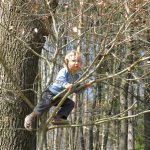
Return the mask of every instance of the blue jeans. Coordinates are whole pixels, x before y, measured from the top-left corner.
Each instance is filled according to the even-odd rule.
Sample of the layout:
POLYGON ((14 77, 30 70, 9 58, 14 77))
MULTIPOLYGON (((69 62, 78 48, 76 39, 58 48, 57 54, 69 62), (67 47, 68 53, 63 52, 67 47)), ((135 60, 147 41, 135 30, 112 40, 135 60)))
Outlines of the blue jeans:
MULTIPOLYGON (((37 104, 33 111, 37 113, 38 115, 42 115, 45 112, 49 111, 50 107, 53 106, 57 106, 61 100, 61 97, 59 97, 52 102, 52 98, 55 96, 51 91, 47 90, 43 92, 41 101, 37 104)), ((70 100, 72 99, 66 98, 65 102, 62 105, 60 109, 57 113, 57 115, 59 115, 65 118, 67 118, 73 109, 75 104, 74 101, 70 100)))

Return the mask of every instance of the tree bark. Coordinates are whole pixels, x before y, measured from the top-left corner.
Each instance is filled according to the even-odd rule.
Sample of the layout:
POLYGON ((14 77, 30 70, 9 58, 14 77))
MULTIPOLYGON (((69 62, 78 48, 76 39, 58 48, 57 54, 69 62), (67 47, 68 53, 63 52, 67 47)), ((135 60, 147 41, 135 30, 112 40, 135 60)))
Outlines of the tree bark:
MULTIPOLYGON (((150 149, 150 144, 149 140, 150 134, 150 113, 146 113, 145 115, 144 113, 144 150, 146 150, 150 149)), ((147 79, 143 80, 145 81, 144 94, 145 109, 150 109, 150 82, 148 77, 147 79)), ((146 67, 144 72, 146 73, 149 72, 149 65, 147 61, 145 64, 147 67, 146 67)), ((147 40, 150 41, 150 30, 148 30, 147 35, 147 40)))
MULTIPOLYGON (((17 3, 10 1, 1 2, 1 17, 0 24, 1 22, 0 31, 0 42, 2 46, 0 52, 1 56, 0 63, 1 75, 0 81, 1 85, 0 104, 0 122, 1 126, 0 143, 0 149, 9 150, 34 150, 36 147, 36 136, 35 132, 30 133, 24 129, 23 125, 25 116, 31 112, 31 109, 24 100, 23 97, 26 97, 33 105, 36 100, 36 96, 34 90, 37 90, 38 84, 36 83, 36 79, 38 75, 38 63, 39 57, 36 55, 41 54, 43 46, 45 42, 45 38, 49 33, 47 26, 44 24, 45 18, 36 17, 41 13, 39 7, 40 1, 26 3, 18 0, 17 3)), ((57 1, 53 1, 49 4, 55 9, 57 5, 57 1)), ((50 23, 52 18, 48 15, 47 19, 50 23)))

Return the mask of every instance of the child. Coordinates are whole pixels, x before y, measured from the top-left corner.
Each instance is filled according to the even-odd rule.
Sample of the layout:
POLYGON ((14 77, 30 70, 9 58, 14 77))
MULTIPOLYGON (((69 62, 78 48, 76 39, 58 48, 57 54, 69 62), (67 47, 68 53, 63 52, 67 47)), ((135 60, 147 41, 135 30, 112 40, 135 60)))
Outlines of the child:
MULTIPOLYGON (((51 101, 53 97, 61 92, 65 89, 71 89, 73 84, 79 77, 80 76, 76 73, 80 70, 82 62, 81 59, 81 55, 79 52, 72 50, 72 51, 68 53, 65 57, 65 64, 66 66, 60 70, 53 84, 48 86, 47 90, 43 92, 42 96, 42 100, 37 104, 32 113, 27 116, 26 116, 24 124, 25 128, 29 131, 32 131, 32 121, 34 117, 40 116, 45 112, 49 110, 51 106, 57 106, 63 96, 58 97, 54 102, 51 101)), ((74 100, 73 102, 70 98, 66 98, 65 102, 62 105, 60 109, 57 113, 57 115, 53 118, 52 123, 52 124, 56 125, 60 125, 69 124, 69 122, 67 119, 67 118, 73 109, 74 107, 74 100)), ((81 88, 80 92, 81 91, 85 89, 91 85, 89 81, 89 83, 85 84, 84 88, 81 88)), ((74 92, 78 93, 79 92, 78 90, 74 90, 74 92)))

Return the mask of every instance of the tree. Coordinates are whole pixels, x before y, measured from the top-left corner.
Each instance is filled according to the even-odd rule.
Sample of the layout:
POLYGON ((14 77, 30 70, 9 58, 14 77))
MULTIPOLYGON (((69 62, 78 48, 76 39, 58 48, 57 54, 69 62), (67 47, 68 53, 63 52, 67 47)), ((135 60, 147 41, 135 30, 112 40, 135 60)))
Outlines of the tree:
POLYGON ((42 3, 39 1, 19 1, 10 1, 0 3, 1 11, 0 15, 1 15, 0 27, 1 33, 0 39, 1 45, 0 55, 1 55, 0 63, 1 73, 1 77, 0 81, 1 85, 0 105, 1 109, 1 149, 17 149, 28 150, 35 149, 36 136, 35 131, 31 134, 23 129, 24 117, 32 110, 33 106, 36 101, 35 91, 37 91, 38 66, 38 62, 44 44, 46 40, 45 38, 50 32, 52 20, 52 15, 57 5, 58 1, 52 1, 46 5, 46 0, 42 3), (51 8, 49 12, 47 9, 51 8), (49 24, 45 24, 45 22, 49 24))
MULTIPOLYGON (((21 115, 21 121, 16 125, 13 118, 13 127, 11 121, 7 123, 8 129, 11 125, 14 133, 21 133, 14 136, 21 144, 24 139, 24 146, 16 143, 17 148, 22 149, 26 146, 30 150, 27 146, 35 136, 35 132, 29 133, 18 127, 23 127, 24 116, 30 112, 37 99, 38 83, 42 81, 46 81, 43 85, 47 84, 47 80, 43 74, 47 75, 50 71, 49 84, 53 80, 58 70, 62 67, 63 61, 63 56, 69 49, 77 48, 82 52, 84 60, 86 60, 82 69, 83 73, 79 83, 92 79, 93 86, 91 99, 89 100, 88 94, 82 95, 76 103, 76 107, 69 119, 71 120, 71 125, 65 126, 49 126, 52 117, 56 112, 59 107, 53 110, 47 115, 45 121, 43 116, 40 122, 40 128, 36 130, 38 136, 37 149, 69 149, 122 149, 133 149, 131 148, 139 149, 144 146, 138 147, 140 142, 135 135, 131 137, 133 144, 134 145, 130 146, 126 136, 138 134, 143 141, 143 118, 139 116, 145 114, 145 136, 149 136, 147 132, 149 130, 146 124, 148 117, 149 107, 146 111, 143 104, 145 104, 143 90, 145 90, 145 99, 147 99, 147 87, 149 87, 148 78, 149 72, 147 71, 149 66, 144 65, 146 61, 150 58, 148 51, 149 41, 147 37, 149 25, 149 2, 146 0, 130 1, 126 2, 118 1, 78 1, 68 0, 60 2, 55 13, 51 8, 55 8, 57 3, 56 1, 46 1, 42 2, 38 1, 19 1, 12 3, 8 3, 1 2, 1 21, 0 28, 2 34, 1 39, 0 63, 2 71, 0 75, 1 93, 1 118, 4 118, 2 123, 2 147, 10 139, 10 135, 7 139, 4 131, 6 124, 7 114, 15 116, 17 121, 21 115), (46 65, 44 71, 39 71, 37 66, 39 58, 46 65), (48 49, 44 48, 41 56, 41 50, 46 40, 43 36, 47 38, 50 46, 48 49), (8 104, 7 99, 14 99, 11 103, 11 108, 8 104), (23 111, 19 114, 13 113, 21 109, 23 111), (132 133, 127 135, 129 129, 134 129, 132 133), (22 141, 20 135, 26 135, 22 141), (139 92, 136 93, 134 89, 139 89, 139 92), (138 130, 140 124, 142 132, 138 130), (51 55, 50 61, 47 59, 51 55), (50 67, 46 64, 50 64, 50 67)), ((145 139, 145 150, 148 145, 145 139)), ((11 131, 7 132, 11 135, 11 131)))
MULTIPOLYGON (((144 148, 144 150, 146 150, 150 148, 149 139, 150 134, 149 133, 150 129, 149 124, 150 120, 149 116, 150 118, 150 113, 146 113, 144 116, 144 145, 145 143, 144 148)), ((145 82, 144 93, 145 109, 150 109, 149 106, 149 102, 150 98, 149 94, 150 92, 150 88, 149 77, 147 78, 145 78, 145 82)), ((146 74, 148 73, 149 75, 149 64, 150 62, 148 61, 144 63, 145 65, 145 72, 146 74)), ((149 36, 149 32, 150 32, 148 29, 147 33, 148 31, 147 35, 147 39, 148 41, 150 40, 149 36)))

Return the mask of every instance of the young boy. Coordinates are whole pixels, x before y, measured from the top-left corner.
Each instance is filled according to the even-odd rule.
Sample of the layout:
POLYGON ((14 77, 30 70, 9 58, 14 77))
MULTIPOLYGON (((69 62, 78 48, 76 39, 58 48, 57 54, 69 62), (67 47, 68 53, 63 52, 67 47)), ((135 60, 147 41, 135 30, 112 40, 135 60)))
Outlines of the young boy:
MULTIPOLYGON (((32 121, 34 117, 40 116, 45 112, 49 110, 51 106, 57 106, 63 96, 61 96, 55 99, 54 102, 51 101, 53 97, 61 92, 65 89, 71 89, 73 84, 79 77, 79 75, 77 74, 81 67, 82 62, 81 59, 81 55, 79 52, 72 50, 72 51, 68 53, 65 57, 65 64, 66 66, 60 70, 53 84, 48 87, 46 91, 43 92, 42 96, 42 100, 37 104, 32 113, 27 116, 26 117, 24 123, 25 128, 29 131, 32 131, 32 121)), ((57 113, 57 114, 53 119, 52 124, 56 125, 60 125, 69 124, 69 122, 67 119, 67 118, 73 109, 74 107, 74 100, 73 102, 70 98, 66 98, 65 102, 62 105, 60 109, 57 113)), ((80 91, 76 90, 73 91, 77 93, 85 89, 90 86, 90 82, 86 84, 85 85, 80 91)))

